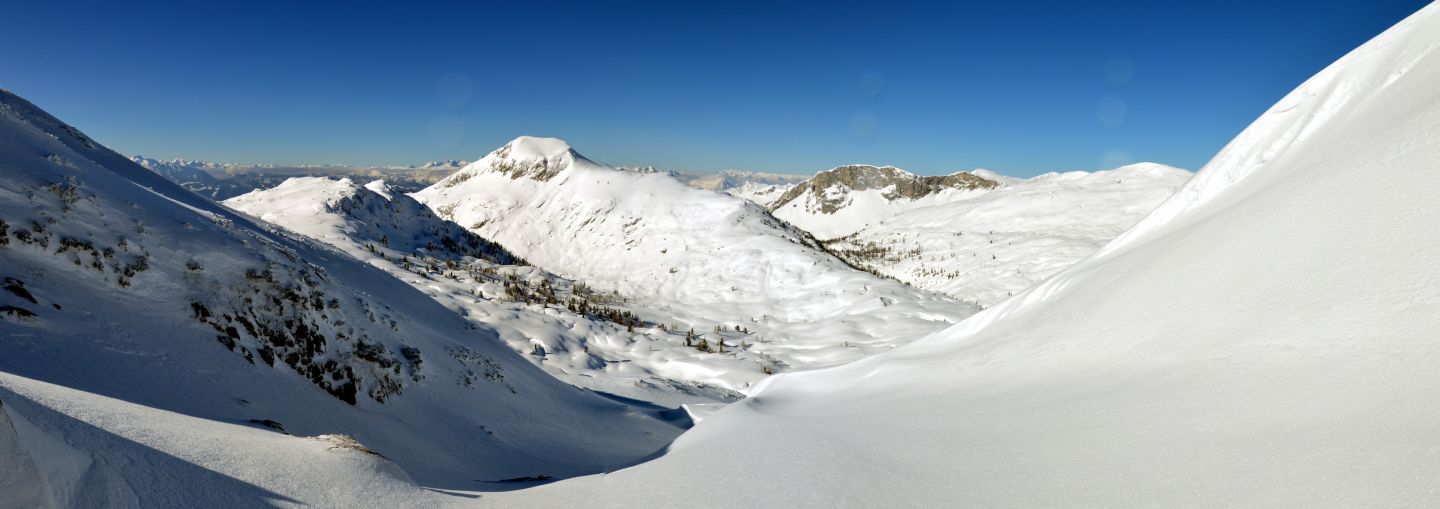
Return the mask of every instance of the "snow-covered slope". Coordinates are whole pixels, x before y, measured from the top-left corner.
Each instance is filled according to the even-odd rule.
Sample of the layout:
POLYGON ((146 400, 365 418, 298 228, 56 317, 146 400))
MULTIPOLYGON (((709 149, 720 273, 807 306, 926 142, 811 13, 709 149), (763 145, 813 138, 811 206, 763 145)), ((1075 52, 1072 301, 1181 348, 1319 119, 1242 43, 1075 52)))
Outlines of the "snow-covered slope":
POLYGON ((847 165, 827 170, 794 185, 768 205, 776 216, 812 234, 818 239, 827 240, 852 234, 865 227, 904 211, 964 199, 997 187, 999 183, 972 173, 962 172, 944 176, 919 176, 891 166, 847 165))
POLYGON ((1440 230, 1433 225, 1440 210, 1440 5, 1431 4, 1307 81, 1247 128, 1170 201, 1096 255, 949 330, 879 356, 835 369, 775 377, 757 396, 710 416, 657 460, 613 474, 577 479, 517 494, 504 502, 628 506, 734 506, 1215 507, 1432 507, 1439 504, 1440 399, 1440 230), (718 490, 692 480, 725 471, 727 482, 746 489, 718 490))
POLYGON ((1000 184, 989 191, 930 196, 916 200, 901 199, 895 208, 904 210, 864 227, 855 233, 825 242, 827 249, 851 263, 916 286, 989 307, 1084 258, 1139 221, 1192 176, 1189 172, 1158 164, 1143 163, 1106 171, 1053 173, 1022 180, 986 173, 980 174, 1000 184))
MULTIPOLYGON (((518 260, 500 247, 438 216, 425 206, 377 181, 361 186, 347 179, 294 178, 272 189, 257 191, 225 201, 227 206, 332 245, 399 278, 466 317, 496 330, 512 348, 552 374, 572 384, 675 408, 681 404, 729 402, 741 396, 725 387, 741 388, 764 377, 764 368, 778 369, 776 362, 758 353, 734 349, 726 356, 703 352, 684 343, 688 330, 670 327, 663 313, 586 289, 586 284, 557 276, 535 267, 518 265, 518 260)), ((748 336, 732 330, 723 334, 702 330, 712 343, 722 336, 737 348, 748 336)))
POLYGON ((296 177, 272 189, 256 191, 224 201, 225 205, 253 215, 262 220, 341 248, 356 255, 383 248, 401 254, 424 253, 444 259, 467 256, 507 265, 523 263, 501 247, 475 235, 453 223, 439 219, 429 208, 390 188, 381 179, 360 185, 348 178, 296 177))
MULTIPOLYGON (((7 422, 26 438, 1 437, 0 472, 23 471, 42 477, 46 496, 61 502, 95 495, 89 489, 125 490, 142 506, 165 505, 210 488, 195 479, 241 479, 267 487, 288 486, 286 496, 322 499, 335 483, 367 483, 379 463, 368 460, 330 478, 288 478, 312 469, 301 464, 319 448, 282 435, 346 434, 380 454, 426 486, 483 490, 504 487, 486 481, 541 475, 559 477, 614 468, 640 459, 665 445, 680 429, 664 418, 558 382, 508 349, 491 330, 477 326, 405 284, 338 251, 270 231, 131 162, 9 92, 0 92, 0 374, 0 398, 7 422), (86 416, 123 409, 183 417, 176 440, 142 420, 86 416), (193 441, 209 435, 221 441, 237 426, 259 427, 278 437, 253 450, 249 438, 192 449, 193 441), (80 393, 94 396, 81 415, 66 413, 80 393), (273 470, 259 478, 248 468, 271 457, 273 470), (300 449, 293 455, 269 453, 291 445, 300 449), (129 484, 132 475, 146 475, 145 485, 129 484), (123 452, 145 450, 154 462, 123 452), (161 470, 139 474, 125 471, 153 466, 161 470), (157 463, 171 455, 188 461, 157 463)), ((0 492, 0 506, 12 506, 8 490, 0 492)), ((407 483, 402 474, 391 475, 386 484, 407 483)))
MULTIPOLYGON (((772 217, 763 207, 739 198, 688 186, 667 175, 620 171, 588 161, 558 139, 521 137, 433 186, 413 195, 440 215, 498 243, 536 265, 604 291, 612 291, 662 315, 646 320, 674 320, 701 333, 739 326, 750 331, 747 352, 766 355, 784 365, 808 368, 838 364, 891 348, 896 342, 928 333, 972 313, 974 308, 856 270, 815 247, 807 235, 772 217)), ((747 376, 764 377, 766 365, 753 364, 747 376)), ((716 377, 715 373, 695 372, 690 379, 716 377)))

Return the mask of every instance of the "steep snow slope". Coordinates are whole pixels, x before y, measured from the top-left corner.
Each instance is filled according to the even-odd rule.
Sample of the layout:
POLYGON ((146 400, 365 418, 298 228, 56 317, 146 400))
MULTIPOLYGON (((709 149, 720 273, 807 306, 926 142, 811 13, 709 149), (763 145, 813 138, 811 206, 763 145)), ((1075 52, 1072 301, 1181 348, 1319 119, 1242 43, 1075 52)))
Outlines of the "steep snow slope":
MULTIPOLYGON (((666 175, 618 171, 587 160, 558 139, 520 137, 441 182, 413 195, 444 217, 498 243, 539 266, 606 291, 612 291, 700 333, 739 326, 750 331, 747 352, 765 355, 783 366, 808 368, 834 365, 891 348, 900 340, 934 331, 972 313, 975 308, 864 273, 815 248, 808 236, 782 223, 758 205, 735 197, 689 187, 666 175)), ((686 378, 724 380, 716 374, 697 371, 686 378)), ((747 376, 763 376, 766 366, 756 362, 747 376)))
POLYGON ((812 234, 818 239, 827 240, 852 234, 871 224, 907 210, 968 198, 997 187, 1000 183, 972 173, 962 172, 944 176, 919 176, 891 166, 847 165, 827 170, 793 186, 767 206, 776 216, 812 234))
MULTIPOLYGON (((361 186, 348 179, 294 178, 273 189, 257 191, 223 202, 228 206, 331 245, 388 272, 472 320, 494 328, 511 347, 552 374, 572 384, 673 407, 686 403, 728 402, 740 398, 739 394, 715 385, 741 388, 764 377, 764 367, 777 368, 774 361, 754 352, 737 350, 728 355, 709 354, 685 345, 685 330, 666 330, 664 314, 585 290, 585 286, 534 267, 516 265, 517 260, 505 250, 434 214, 429 208, 377 181, 361 186), (606 310, 645 318, 612 317, 606 310), (588 312, 571 303, 585 302, 588 312)), ((747 338, 745 334, 731 331, 722 335, 735 347, 747 338)), ((720 334, 710 332, 711 342, 720 334)))
MULTIPOLYGON (((478 327, 401 282, 342 253, 271 232, 136 165, 7 91, 0 93, 0 322, 0 368, 7 391, 19 393, 28 380, 192 418, 203 428, 264 424, 298 435, 346 434, 398 464, 414 479, 430 487, 497 489, 487 481, 538 475, 561 476, 600 471, 633 462, 664 446, 680 430, 655 416, 563 384, 517 357, 489 330, 478 327)), ((181 443, 141 439, 147 423, 120 419, 91 424, 88 433, 113 443, 136 441, 156 454, 192 457, 181 443)), ((60 470, 29 469, 47 476, 55 500, 84 495, 71 480, 112 475, 118 466, 80 456, 60 470)), ((208 449, 199 465, 221 476, 242 476, 226 466, 253 461, 266 451, 245 449, 243 441, 208 449)), ((153 485, 134 490, 140 505, 162 504, 205 487, 157 473, 153 485)), ((7 421, 60 422, 65 408, 23 395, 30 403, 4 401, 7 421)), ((44 435, 85 453, 90 439, 51 430, 44 435)), ((277 456, 276 476, 299 467, 277 456)), ((336 473, 362 483, 368 473, 336 473)), ((32 463, 42 460, 47 451, 29 450, 32 463)), ((2 472, 20 455, 5 455, 2 472)), ((38 442, 10 440, 27 450, 38 442)), ((317 484, 308 488, 317 493, 333 488, 317 484)))
POLYGON ((1020 181, 986 172, 984 176, 1001 184, 993 190, 908 200, 896 207, 906 209, 849 235, 825 242, 828 249, 851 263, 916 286, 989 307, 1086 257, 1140 220, 1192 176, 1189 172, 1158 164, 1143 163, 1106 171, 1051 173, 1020 181))
POLYGON ((835 369, 775 377, 753 398, 710 416, 657 460, 612 475, 581 478, 514 495, 510 503, 725 506, 792 505, 1037 507, 1105 506, 1430 507, 1440 504, 1435 482, 1440 474, 1440 283, 1440 231, 1433 226, 1440 204, 1440 5, 1432 4, 1330 66, 1279 102, 1214 158, 1181 192, 1102 252, 956 327, 885 354, 835 369), (689 481, 716 472, 728 472, 727 481, 747 489, 719 490, 689 481))

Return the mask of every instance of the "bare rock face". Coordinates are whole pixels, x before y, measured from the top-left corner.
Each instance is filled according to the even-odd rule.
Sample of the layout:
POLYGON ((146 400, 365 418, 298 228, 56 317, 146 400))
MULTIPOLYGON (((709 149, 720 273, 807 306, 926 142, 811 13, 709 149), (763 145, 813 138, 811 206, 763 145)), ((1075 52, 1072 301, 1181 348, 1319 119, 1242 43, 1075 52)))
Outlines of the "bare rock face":
POLYGON ((512 158, 511 154, 514 149, 515 142, 512 142, 495 151, 496 158, 492 165, 495 170, 514 178, 528 177, 540 181, 548 181, 570 164, 571 154, 569 150, 556 154, 538 158, 512 158))
POLYGON ((589 162, 560 139, 522 136, 515 139, 476 162, 442 180, 438 185, 442 187, 453 187, 471 178, 478 172, 495 172, 515 179, 526 178, 543 182, 548 181, 579 160, 589 162))
POLYGON ((887 199, 917 199, 947 189, 975 190, 996 188, 1000 183, 971 173, 961 172, 943 176, 919 176, 891 166, 880 167, 868 165, 848 165, 817 173, 814 177, 796 185, 769 206, 770 210, 776 210, 794 200, 808 196, 807 209, 827 214, 834 213, 849 203, 849 192, 876 189, 885 190, 883 196, 887 199))

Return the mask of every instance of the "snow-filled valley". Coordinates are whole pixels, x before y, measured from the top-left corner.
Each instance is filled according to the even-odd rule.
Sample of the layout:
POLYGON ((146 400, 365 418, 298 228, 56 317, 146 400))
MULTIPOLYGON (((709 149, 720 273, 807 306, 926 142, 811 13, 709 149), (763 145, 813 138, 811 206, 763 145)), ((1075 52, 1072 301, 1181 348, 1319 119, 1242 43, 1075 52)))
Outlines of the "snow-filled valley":
POLYGON ((1196 173, 1153 162, 1017 178, 986 170, 920 176, 893 166, 850 164, 808 175, 733 171, 699 174, 597 163, 562 139, 521 136, 474 160, 388 168, 254 165, 263 172, 197 161, 125 157, 16 94, 0 89, 0 507, 1429 507, 1440 504, 1440 279, 1440 233, 1430 223, 1440 204, 1440 4, 1431 4, 1323 69, 1266 110, 1196 173))

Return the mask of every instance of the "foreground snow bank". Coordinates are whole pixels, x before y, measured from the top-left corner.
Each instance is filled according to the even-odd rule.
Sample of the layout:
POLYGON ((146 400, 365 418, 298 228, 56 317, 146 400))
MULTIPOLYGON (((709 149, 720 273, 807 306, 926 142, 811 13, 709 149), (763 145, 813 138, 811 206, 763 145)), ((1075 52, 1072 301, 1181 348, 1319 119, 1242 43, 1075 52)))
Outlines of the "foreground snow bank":
POLYGON ((196 418, 0 372, 0 468, 5 507, 162 507, 385 506, 457 503, 466 499, 421 489, 398 467, 376 453, 346 446, 334 437, 296 437, 261 427, 196 418))

